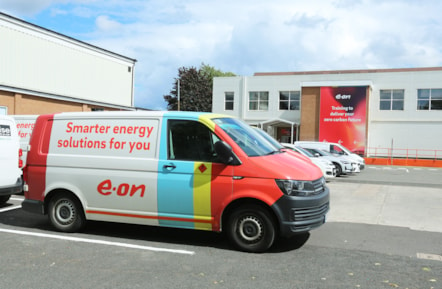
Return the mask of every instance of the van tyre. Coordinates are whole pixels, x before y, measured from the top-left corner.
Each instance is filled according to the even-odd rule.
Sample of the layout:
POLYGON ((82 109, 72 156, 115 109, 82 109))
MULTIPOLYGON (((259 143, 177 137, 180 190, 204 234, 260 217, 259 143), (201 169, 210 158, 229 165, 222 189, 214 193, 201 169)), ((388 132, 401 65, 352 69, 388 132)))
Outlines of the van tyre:
POLYGON ((265 208, 255 205, 250 205, 246 206, 243 206, 235 210, 228 218, 228 224, 227 233, 230 240, 237 248, 243 251, 256 253, 265 251, 271 247, 275 239, 276 232, 272 216, 270 214, 265 208))
POLYGON ((343 172, 342 168, 338 163, 334 163, 334 164, 336 168, 336 175, 337 177, 341 176, 343 172))
POLYGON ((76 197, 69 193, 60 193, 52 198, 49 204, 49 218, 52 224, 57 230, 65 232, 76 232, 82 229, 85 225, 86 221, 83 210, 81 204, 76 197))
POLYGON ((11 195, 7 195, 5 196, 0 196, 0 205, 2 205, 6 203, 10 198, 11 195))

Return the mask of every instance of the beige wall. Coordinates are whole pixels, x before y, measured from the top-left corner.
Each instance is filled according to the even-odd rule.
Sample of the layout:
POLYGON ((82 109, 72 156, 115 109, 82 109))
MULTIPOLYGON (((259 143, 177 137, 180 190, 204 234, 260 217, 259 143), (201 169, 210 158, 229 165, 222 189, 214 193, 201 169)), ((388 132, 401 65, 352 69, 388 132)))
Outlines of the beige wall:
POLYGON ((317 141, 319 137, 319 127, 320 91, 320 87, 306 87, 302 88, 301 103, 301 115, 299 140, 304 141, 317 141))
POLYGON ((92 106, 88 104, 58 100, 29 95, 25 95, 21 94, 3 91, 0 90, 0 106, 7 106, 8 114, 11 115, 36 114, 34 115, 62 112, 67 112, 90 111, 94 108, 99 109, 103 109, 108 111, 117 109, 98 106, 92 106))

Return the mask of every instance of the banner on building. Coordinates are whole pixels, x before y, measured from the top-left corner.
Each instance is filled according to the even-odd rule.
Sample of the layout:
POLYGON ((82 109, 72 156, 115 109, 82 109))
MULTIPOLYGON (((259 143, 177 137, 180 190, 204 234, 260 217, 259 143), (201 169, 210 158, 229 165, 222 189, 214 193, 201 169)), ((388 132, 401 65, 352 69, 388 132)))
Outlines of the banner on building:
POLYGON ((339 143, 356 153, 363 154, 365 150, 366 136, 366 101, 367 87, 321 87, 320 106, 320 114, 319 141, 323 141, 339 143))

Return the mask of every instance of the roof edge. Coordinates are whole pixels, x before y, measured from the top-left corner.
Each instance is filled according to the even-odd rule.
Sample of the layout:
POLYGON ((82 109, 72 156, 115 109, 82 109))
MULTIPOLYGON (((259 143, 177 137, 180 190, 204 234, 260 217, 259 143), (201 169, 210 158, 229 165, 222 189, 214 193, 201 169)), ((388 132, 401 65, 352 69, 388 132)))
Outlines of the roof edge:
POLYGON ((344 74, 367 73, 373 73, 396 72, 410 72, 433 71, 442 71, 442 67, 421 67, 419 68, 398 68, 376 69, 365 69, 343 70, 334 70, 314 71, 310 71, 288 72, 258 72, 254 73, 254 76, 276 76, 303 75, 334 74, 344 74))

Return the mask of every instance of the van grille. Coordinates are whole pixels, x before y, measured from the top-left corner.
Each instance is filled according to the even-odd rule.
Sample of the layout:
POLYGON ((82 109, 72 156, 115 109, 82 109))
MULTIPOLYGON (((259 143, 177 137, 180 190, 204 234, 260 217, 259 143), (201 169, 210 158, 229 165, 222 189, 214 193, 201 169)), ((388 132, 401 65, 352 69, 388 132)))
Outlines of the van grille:
POLYGON ((322 206, 309 208, 295 209, 293 211, 293 217, 295 221, 301 221, 314 220, 322 217, 328 212, 329 208, 329 204, 328 202, 322 206))
POLYGON ((325 191, 325 180, 323 177, 312 182, 313 184, 314 189, 314 193, 311 195, 316 195, 321 193, 325 191))

